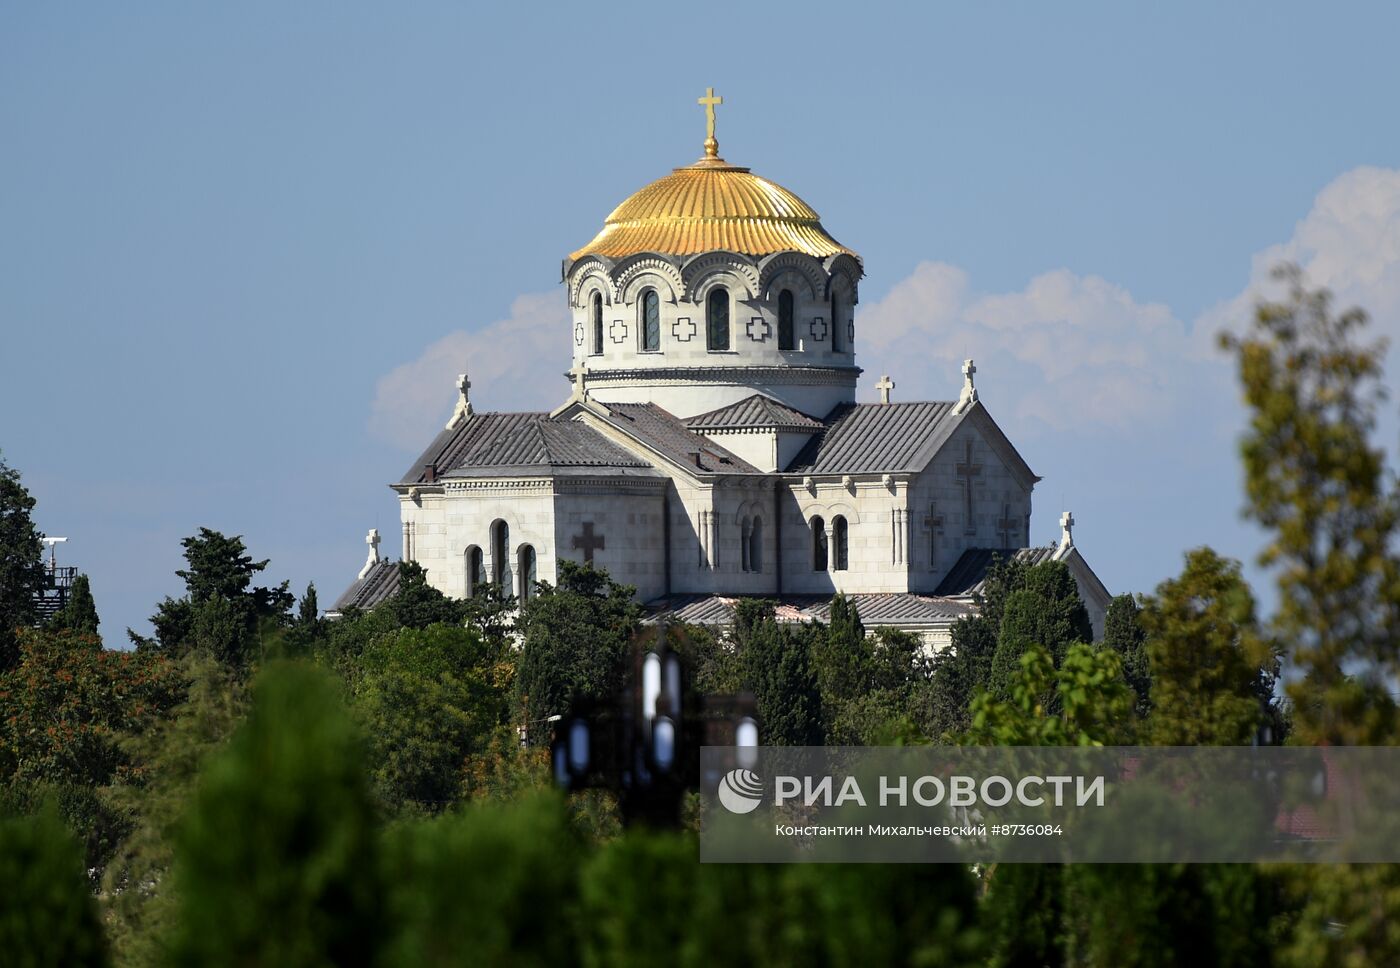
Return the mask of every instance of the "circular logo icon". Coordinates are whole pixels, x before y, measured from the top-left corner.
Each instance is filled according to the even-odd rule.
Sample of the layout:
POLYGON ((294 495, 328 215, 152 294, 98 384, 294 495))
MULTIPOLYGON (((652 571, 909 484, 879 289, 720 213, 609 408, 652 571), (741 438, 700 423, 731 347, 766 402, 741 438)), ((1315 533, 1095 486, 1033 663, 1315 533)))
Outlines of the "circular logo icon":
POLYGON ((758 807, 762 800, 763 788, 761 777, 746 769, 735 769, 726 774, 720 781, 718 787, 718 797, 722 805, 731 812, 737 814, 747 814, 758 807))

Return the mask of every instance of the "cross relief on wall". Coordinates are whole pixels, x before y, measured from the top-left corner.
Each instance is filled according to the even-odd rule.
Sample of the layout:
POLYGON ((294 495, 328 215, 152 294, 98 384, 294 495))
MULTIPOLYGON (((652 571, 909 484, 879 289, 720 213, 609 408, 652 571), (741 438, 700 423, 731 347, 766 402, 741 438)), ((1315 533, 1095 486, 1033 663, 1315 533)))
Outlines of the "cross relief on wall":
POLYGON ((749 338, 754 341, 763 342, 768 338, 771 332, 771 328, 769 322, 762 317, 753 317, 749 322, 746 327, 749 338))
POLYGON ((827 328, 823 317, 814 317, 810 325, 810 331, 814 340, 821 341, 825 339, 827 328))
POLYGON ((613 343, 618 344, 625 341, 627 334, 627 323, 623 320, 619 319, 612 322, 609 330, 611 339, 613 343))
POLYGON ((605 550, 605 536, 594 532, 594 523, 590 521, 582 524, 582 535, 573 535, 571 540, 573 549, 583 551, 585 564, 593 564, 595 550, 605 550))
POLYGON ((682 317, 676 319, 672 325, 673 338, 679 342, 688 342, 693 338, 696 332, 696 325, 690 318, 682 317))

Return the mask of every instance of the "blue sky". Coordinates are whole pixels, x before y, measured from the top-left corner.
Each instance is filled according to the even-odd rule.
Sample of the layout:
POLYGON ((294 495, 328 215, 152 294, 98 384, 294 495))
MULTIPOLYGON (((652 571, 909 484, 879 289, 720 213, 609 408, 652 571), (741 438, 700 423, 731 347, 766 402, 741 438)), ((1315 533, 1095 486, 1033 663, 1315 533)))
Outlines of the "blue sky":
POLYGON ((1375 314, 1380 333, 1400 331, 1400 126, 1394 124, 1400 8, 1378 4, 795 5, 629 5, 5 4, 0 15, 0 449, 38 498, 40 527, 73 538, 63 556, 91 574, 109 644, 178 587, 179 539, 204 525, 239 534, 299 591, 313 579, 327 604, 359 569, 367 527, 396 535, 394 480, 451 410, 451 374, 470 368, 481 408, 546 407, 564 396, 568 352, 559 264, 630 191, 699 155, 704 119, 694 100, 710 84, 726 98, 718 123, 722 154, 798 192, 866 262, 856 340, 865 400, 882 371, 896 379, 895 399, 956 396, 961 357, 976 356, 983 399, 1040 475, 1032 538, 1049 540, 1062 505, 1075 510, 1079 546, 1113 590, 1146 590, 1178 570, 1183 550, 1204 543, 1249 560, 1259 541, 1242 523, 1234 444, 1242 421, 1228 367, 1211 353, 1209 334, 1243 315, 1268 262, 1285 255, 1375 314))

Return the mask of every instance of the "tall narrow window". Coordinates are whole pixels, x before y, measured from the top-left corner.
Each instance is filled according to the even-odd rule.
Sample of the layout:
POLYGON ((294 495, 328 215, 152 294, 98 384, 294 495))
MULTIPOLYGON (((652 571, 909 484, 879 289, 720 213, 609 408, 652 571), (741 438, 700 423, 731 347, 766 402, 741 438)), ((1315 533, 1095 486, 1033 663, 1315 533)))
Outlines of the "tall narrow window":
POLYGON ((833 570, 840 571, 848 570, 848 528, 846 519, 842 516, 836 516, 833 520, 832 544, 833 560, 833 570))
POLYGON ((778 305, 778 337, 780 350, 791 350, 795 348, 794 333, 794 299, 791 290, 782 290, 779 296, 778 305))
POLYGON ((507 569, 507 559, 509 544, 509 529, 507 523, 499 519, 493 523, 491 530, 491 581, 501 587, 501 594, 508 594, 510 590, 506 586, 508 576, 507 569))
POLYGON ((762 572, 762 523, 761 518, 754 517, 748 539, 748 558, 749 570, 753 572, 762 572))
POLYGON ((750 543, 751 521, 748 517, 742 518, 741 531, 741 570, 745 572, 752 570, 750 560, 750 543))
POLYGON ((600 294, 594 294, 592 304, 592 355, 599 355, 603 354, 603 343, 604 335, 602 298, 600 294))
POLYGON ((716 288, 710 292, 707 301, 707 327, 708 349, 712 351, 724 351, 730 348, 729 293, 725 288, 716 288))
POLYGON ((842 352, 845 321, 842 316, 840 295, 833 291, 831 301, 832 326, 831 330, 832 352, 842 352))
POLYGON ((482 586, 486 581, 482 548, 478 546, 471 546, 466 553, 466 593, 468 597, 473 597, 479 594, 482 586))
POLYGON ((660 344, 660 305, 659 298, 655 290, 647 290, 642 296, 642 323, 641 327, 643 351, 658 351, 660 344))
POLYGON ((531 545, 526 544, 522 546, 519 552, 518 572, 520 579, 520 586, 519 597, 522 603, 533 597, 535 584, 537 580, 536 557, 535 551, 531 545))
POLYGON ((813 518, 811 522, 813 550, 813 571, 826 571, 828 567, 828 555, 827 538, 824 519, 819 516, 813 518))

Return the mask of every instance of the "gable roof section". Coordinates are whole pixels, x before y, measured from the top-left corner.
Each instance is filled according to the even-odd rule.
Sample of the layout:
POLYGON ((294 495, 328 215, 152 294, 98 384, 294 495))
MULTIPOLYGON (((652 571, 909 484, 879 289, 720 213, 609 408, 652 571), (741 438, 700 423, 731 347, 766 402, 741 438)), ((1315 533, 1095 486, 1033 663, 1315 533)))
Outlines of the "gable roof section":
POLYGON ((930 438, 946 427, 950 431, 959 418, 952 416, 953 402, 936 401, 882 404, 841 404, 826 418, 824 431, 809 441, 788 466, 787 471, 814 474, 843 474, 918 471, 932 455, 919 464, 918 458, 930 438))
POLYGON ((488 469, 529 469, 545 472, 555 468, 649 468, 648 462, 618 446, 596 431, 577 421, 551 419, 549 414, 534 412, 473 414, 453 429, 443 431, 401 479, 400 484, 424 483, 426 464, 435 464, 438 476, 466 476, 488 469))
POLYGON ((983 593, 987 576, 995 560, 1017 559, 1030 567, 1056 558, 1057 546, 1040 546, 1029 548, 974 548, 965 550, 935 590, 934 595, 961 598, 969 598, 983 593))
POLYGON ((397 594, 399 583, 399 562, 380 558, 363 578, 357 578, 335 602, 327 614, 337 614, 352 608, 368 610, 388 600, 397 594))
POLYGON ((761 394, 757 393, 734 404, 688 418, 684 422, 687 427, 695 431, 716 430, 771 429, 781 430, 820 431, 825 425, 818 420, 761 394))
POLYGON ((653 403, 608 403, 606 421, 611 425, 659 455, 687 469, 690 473, 702 476, 709 474, 760 474, 760 470, 721 446, 689 429, 683 421, 653 403))

